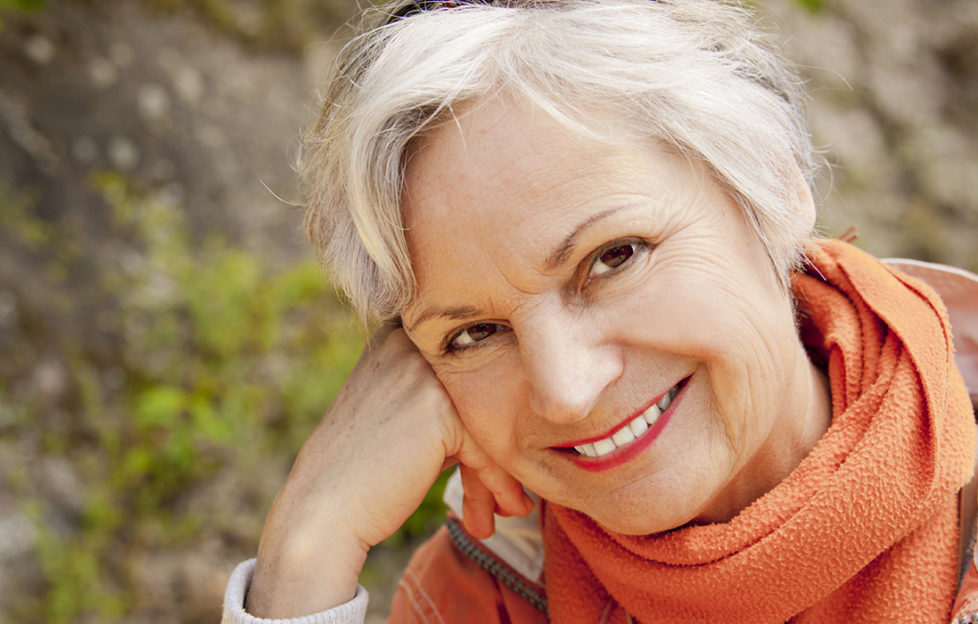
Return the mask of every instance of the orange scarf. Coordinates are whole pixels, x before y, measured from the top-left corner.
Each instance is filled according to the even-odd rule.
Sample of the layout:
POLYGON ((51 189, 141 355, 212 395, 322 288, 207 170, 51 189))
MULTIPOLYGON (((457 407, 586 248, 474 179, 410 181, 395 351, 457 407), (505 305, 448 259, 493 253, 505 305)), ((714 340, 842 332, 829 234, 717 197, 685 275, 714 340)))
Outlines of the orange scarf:
POLYGON ((551 617, 553 622, 721 622, 738 623, 915 621, 948 622, 958 580, 958 491, 972 473, 975 433, 972 411, 966 390, 953 362, 952 344, 944 309, 936 295, 921 283, 893 271, 859 250, 841 241, 817 241, 807 250, 813 268, 793 278, 804 343, 827 366, 832 398, 833 422, 816 446, 784 481, 726 523, 685 527, 663 534, 641 537, 614 534, 581 513, 550 504, 544 510, 545 575, 551 617))

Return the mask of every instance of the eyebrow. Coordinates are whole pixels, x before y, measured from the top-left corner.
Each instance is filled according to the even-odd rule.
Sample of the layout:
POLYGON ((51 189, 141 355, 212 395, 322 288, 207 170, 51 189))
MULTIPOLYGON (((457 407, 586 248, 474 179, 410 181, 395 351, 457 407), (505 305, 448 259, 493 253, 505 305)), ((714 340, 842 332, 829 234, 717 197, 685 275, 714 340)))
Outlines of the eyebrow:
POLYGON ((407 331, 412 331, 421 324, 436 317, 440 317, 455 320, 459 320, 479 316, 483 311, 472 306, 453 306, 448 308, 434 307, 430 307, 420 314, 412 324, 406 326, 407 331))
POLYGON ((613 207, 592 215, 580 223, 569 233, 546 259, 545 264, 548 270, 553 270, 559 267, 567 258, 573 250, 577 239, 581 233, 598 222, 610 216, 614 213, 622 209, 624 207, 613 207))
MULTIPOLYGON (((575 248, 577 238, 590 227, 625 207, 626 206, 617 206, 603 211, 590 216, 579 224, 566 236, 562 240, 546 258, 544 262, 547 270, 554 270, 564 263, 575 248)), ((425 309, 406 329, 411 332, 424 322, 437 317, 441 317, 453 320, 459 320, 476 317, 483 314, 482 310, 472 306, 461 305, 457 306, 441 307, 435 306, 425 309)))

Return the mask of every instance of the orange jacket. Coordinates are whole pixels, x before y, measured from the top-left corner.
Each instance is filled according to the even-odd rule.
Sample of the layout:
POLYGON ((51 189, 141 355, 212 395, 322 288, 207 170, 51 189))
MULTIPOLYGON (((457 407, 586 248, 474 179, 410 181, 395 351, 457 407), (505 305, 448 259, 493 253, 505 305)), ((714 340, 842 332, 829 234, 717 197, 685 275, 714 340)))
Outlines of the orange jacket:
MULTIPOLYGON (((549 621, 545 613, 501 580, 479 566, 476 560, 465 554, 454 544, 447 528, 443 527, 416 551, 399 584, 393 602, 389 622, 406 623, 427 623, 478 622, 482 624, 543 624, 549 621)), ((508 565, 493 556, 492 560, 503 569, 518 576, 508 565)), ((542 595, 542 588, 524 578, 518 578, 542 595)), ((488 549, 482 548, 481 552, 488 554, 488 549)), ((478 543, 473 537, 470 543, 478 543)))

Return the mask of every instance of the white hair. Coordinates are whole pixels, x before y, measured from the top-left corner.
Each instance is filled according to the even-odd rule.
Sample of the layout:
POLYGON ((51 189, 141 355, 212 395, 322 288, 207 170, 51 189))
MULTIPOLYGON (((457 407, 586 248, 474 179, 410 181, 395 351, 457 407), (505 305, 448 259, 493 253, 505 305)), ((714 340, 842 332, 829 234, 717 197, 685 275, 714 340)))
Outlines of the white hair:
POLYGON ((717 180, 737 202, 761 240, 783 283, 801 260, 800 244, 811 234, 810 219, 798 209, 799 185, 811 185, 814 171, 811 143, 804 119, 801 84, 768 35, 757 27, 750 12, 738 4, 713 0, 519 0, 470 2, 396 2, 379 11, 381 23, 351 41, 340 54, 320 119, 307 136, 300 170, 307 190, 306 230, 333 278, 363 316, 388 319, 404 310, 416 292, 402 218, 401 199, 406 150, 412 142, 449 117, 453 108, 505 91, 523 96, 562 121, 587 133, 589 114, 598 109, 628 121, 630 134, 663 142, 708 165, 717 180))

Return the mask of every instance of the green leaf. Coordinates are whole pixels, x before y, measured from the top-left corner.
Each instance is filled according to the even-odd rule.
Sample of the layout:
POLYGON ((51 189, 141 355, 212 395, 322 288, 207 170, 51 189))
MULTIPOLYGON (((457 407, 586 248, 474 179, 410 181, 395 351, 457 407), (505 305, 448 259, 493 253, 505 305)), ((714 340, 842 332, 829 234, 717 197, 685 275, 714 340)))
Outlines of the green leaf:
POLYGON ((0 9, 29 10, 36 10, 41 8, 44 4, 45 0, 0 0, 0 9))
POLYGON ((136 405, 134 411, 134 417, 137 423, 144 427, 160 426, 165 427, 172 427, 179 419, 186 405, 186 395, 182 389, 169 386, 156 386, 143 391, 136 400, 136 405))
POLYGON ((820 12, 824 7, 824 0, 795 0, 796 3, 806 9, 811 13, 815 14, 820 12))
POLYGON ((211 402, 205 398, 194 398, 190 409, 193 422, 197 430, 198 435, 211 442, 221 444, 229 443, 233 437, 234 431, 232 422, 217 412, 211 402))

